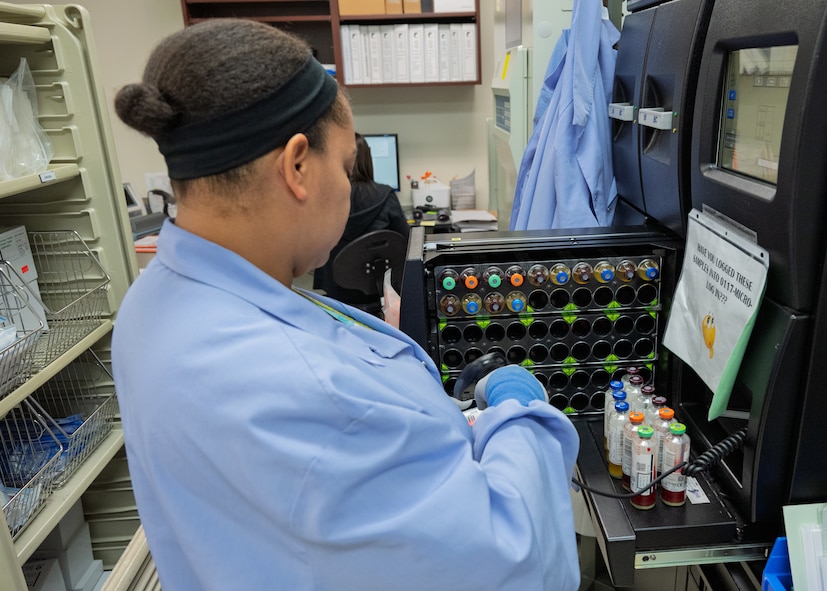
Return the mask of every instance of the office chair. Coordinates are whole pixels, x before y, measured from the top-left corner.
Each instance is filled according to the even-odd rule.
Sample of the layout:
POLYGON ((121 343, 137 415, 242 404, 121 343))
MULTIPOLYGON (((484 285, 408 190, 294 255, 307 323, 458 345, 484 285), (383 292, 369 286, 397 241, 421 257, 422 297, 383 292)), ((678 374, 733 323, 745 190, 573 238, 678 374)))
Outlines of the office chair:
POLYGON ((393 287, 399 292, 407 247, 407 241, 405 237, 391 230, 377 230, 368 233, 345 245, 335 257, 332 264, 333 281, 340 287, 346 290, 355 290, 361 296, 351 301, 343 297, 338 297, 343 301, 373 314, 381 317, 381 299, 383 292, 384 272, 390 267, 393 287))

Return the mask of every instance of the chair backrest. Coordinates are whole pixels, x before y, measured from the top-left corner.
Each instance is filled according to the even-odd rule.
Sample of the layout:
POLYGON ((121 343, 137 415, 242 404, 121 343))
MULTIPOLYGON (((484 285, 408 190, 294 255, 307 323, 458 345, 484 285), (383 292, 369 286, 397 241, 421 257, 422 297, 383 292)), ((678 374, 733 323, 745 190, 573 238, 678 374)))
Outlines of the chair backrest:
POLYGON ((343 288, 357 290, 367 295, 381 295, 383 291, 383 282, 385 269, 392 269, 393 284, 398 291, 405 260, 407 247, 407 238, 391 230, 377 230, 366 234, 347 244, 335 257, 332 264, 332 273, 334 282, 343 288))

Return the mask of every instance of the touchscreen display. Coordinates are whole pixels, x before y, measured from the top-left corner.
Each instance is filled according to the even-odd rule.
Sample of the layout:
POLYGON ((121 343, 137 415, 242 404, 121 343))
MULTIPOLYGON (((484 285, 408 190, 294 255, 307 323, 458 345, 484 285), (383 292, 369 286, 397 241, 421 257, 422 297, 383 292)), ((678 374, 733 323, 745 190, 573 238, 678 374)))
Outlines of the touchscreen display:
POLYGON ((776 46, 772 47, 739 49, 730 53, 726 73, 719 140, 718 161, 721 168, 774 184, 777 180, 783 125, 798 46, 776 46))

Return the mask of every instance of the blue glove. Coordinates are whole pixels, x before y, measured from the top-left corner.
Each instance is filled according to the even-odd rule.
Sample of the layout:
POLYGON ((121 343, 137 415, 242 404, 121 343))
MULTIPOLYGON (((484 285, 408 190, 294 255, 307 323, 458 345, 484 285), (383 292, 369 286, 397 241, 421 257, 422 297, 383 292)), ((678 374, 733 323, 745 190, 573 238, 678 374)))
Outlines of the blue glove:
POLYGON ((508 365, 496 369, 482 378, 476 385, 474 391, 474 398, 478 408, 484 409, 488 406, 495 406, 508 399, 514 399, 526 407, 532 400, 539 400, 548 402, 548 397, 544 387, 529 371, 519 365, 508 365))

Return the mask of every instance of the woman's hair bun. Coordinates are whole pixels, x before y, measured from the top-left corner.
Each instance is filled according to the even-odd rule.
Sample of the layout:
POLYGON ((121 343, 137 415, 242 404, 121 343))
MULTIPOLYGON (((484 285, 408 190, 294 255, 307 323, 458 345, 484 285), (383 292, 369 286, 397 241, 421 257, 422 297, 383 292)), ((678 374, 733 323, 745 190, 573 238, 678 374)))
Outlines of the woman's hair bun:
POLYGON ((156 86, 144 83, 134 83, 127 85, 120 89, 115 98, 115 110, 122 121, 129 126, 141 132, 154 138, 163 134, 172 128, 178 118, 178 114, 164 97, 156 86))

